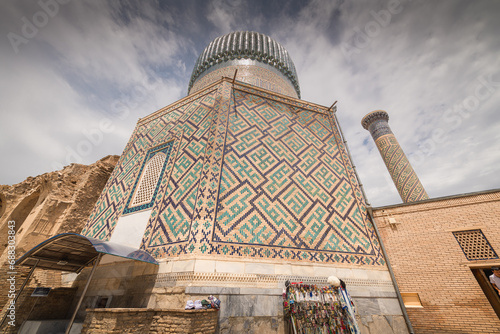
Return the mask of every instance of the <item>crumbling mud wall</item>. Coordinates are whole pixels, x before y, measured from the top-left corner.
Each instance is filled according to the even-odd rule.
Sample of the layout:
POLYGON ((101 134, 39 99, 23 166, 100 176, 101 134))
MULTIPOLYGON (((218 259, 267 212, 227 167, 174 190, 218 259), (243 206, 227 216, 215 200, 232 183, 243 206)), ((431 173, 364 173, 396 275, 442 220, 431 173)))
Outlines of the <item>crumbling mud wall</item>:
MULTIPOLYGON (((104 158, 90 165, 72 164, 59 171, 50 172, 34 177, 29 177, 23 182, 13 185, 0 185, 0 291, 5 292, 0 295, 0 306, 3 312, 9 299, 10 281, 6 280, 14 275, 16 290, 20 288, 29 270, 28 268, 16 267, 13 275, 8 263, 9 259, 9 248, 12 253, 14 240, 10 238, 10 245, 8 236, 15 236, 15 258, 17 259, 33 247, 47 239, 58 234, 70 232, 80 233, 88 217, 118 160, 118 156, 113 155, 104 158)), ((58 287, 62 286, 60 273, 42 270, 36 270, 29 286, 41 286, 58 287)), ((1 311, 0 316, 4 317, 1 311)))

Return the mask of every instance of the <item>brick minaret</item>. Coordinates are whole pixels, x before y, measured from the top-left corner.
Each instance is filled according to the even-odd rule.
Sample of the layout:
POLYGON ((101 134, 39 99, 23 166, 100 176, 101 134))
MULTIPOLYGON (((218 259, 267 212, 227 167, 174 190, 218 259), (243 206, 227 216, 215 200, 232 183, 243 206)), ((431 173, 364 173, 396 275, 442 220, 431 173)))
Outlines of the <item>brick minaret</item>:
POLYGON ((426 192, 407 158, 391 130, 388 123, 389 117, 386 111, 378 110, 367 114, 362 120, 361 125, 370 132, 389 171, 399 193, 402 199, 405 203, 423 200, 429 198, 426 192))

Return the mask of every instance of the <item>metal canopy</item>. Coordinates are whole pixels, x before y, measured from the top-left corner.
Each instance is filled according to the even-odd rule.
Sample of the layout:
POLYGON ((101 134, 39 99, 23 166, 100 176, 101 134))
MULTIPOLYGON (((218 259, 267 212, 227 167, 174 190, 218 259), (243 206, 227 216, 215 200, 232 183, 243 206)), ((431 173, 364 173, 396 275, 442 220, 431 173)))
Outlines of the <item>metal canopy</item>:
POLYGON ((31 267, 35 266, 38 268, 74 272, 79 272, 87 266, 91 265, 100 253, 112 255, 159 265, 158 262, 148 253, 142 250, 137 249, 108 241, 104 241, 74 233, 63 233, 55 236, 39 244, 24 254, 21 258, 16 261, 16 265, 19 265, 31 267))

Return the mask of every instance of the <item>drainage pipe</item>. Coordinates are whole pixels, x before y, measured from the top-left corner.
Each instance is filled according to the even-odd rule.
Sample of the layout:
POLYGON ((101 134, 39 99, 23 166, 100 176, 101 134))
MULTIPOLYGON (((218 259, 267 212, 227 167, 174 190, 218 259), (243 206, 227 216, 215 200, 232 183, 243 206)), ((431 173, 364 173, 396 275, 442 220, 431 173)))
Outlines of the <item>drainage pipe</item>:
POLYGON ((343 142, 354 171, 357 180, 363 195, 367 208, 369 218, 373 226, 381 247, 382 252, 386 262, 397 296, 406 324, 410 334, 414 334, 414 331, 406 310, 402 297, 400 293, 398 285, 393 271, 384 245, 378 229, 373 216, 373 209, 370 204, 366 195, 355 166, 352 158, 346 141, 336 115, 336 107, 333 113, 336 125, 339 130, 340 135, 343 142))

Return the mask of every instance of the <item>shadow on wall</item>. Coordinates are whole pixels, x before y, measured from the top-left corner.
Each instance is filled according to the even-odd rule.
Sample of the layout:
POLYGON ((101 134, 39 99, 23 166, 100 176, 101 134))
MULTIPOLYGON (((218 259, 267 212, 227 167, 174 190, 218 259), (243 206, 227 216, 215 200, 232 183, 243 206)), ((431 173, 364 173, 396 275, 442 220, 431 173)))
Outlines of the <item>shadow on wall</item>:
POLYGON ((15 229, 16 233, 20 233, 19 229, 22 225, 28 216, 36 206, 40 196, 40 190, 38 189, 30 195, 24 198, 17 206, 12 212, 8 220, 16 221, 15 229))
MULTIPOLYGON (((79 310, 76 318, 78 322, 83 322, 87 314, 86 309, 100 308, 99 303, 104 299, 107 301, 103 308, 147 308, 151 296, 155 285, 157 273, 159 269, 157 265, 137 261, 125 260, 112 256, 105 256, 102 262, 113 261, 99 266, 96 270, 79 310)), ((77 276, 76 276, 72 286, 78 289, 76 296, 73 300, 71 307, 72 311, 76 307, 78 300, 82 293, 88 277, 91 271, 91 267, 87 267, 77 276)))
MULTIPOLYGON (((7 223, 9 221, 14 221, 15 223, 14 230, 16 234, 20 233, 20 229, 26 219, 32 211, 36 206, 39 201, 40 195, 40 189, 38 189, 31 194, 23 199, 12 211, 10 215, 7 219, 2 219, 3 223, 0 229, 0 235, 5 236, 8 234, 8 229, 9 227, 7 223)), ((4 194, 0 194, 0 218, 2 218, 7 210, 7 202, 4 194)), ((7 245, 7 238, 4 238, 5 242, 0 245, 0 254, 4 254, 3 253, 7 245)))
POLYGON ((4 205, 5 201, 5 197, 4 195, 0 193, 0 219, 5 211, 5 207, 4 205))

